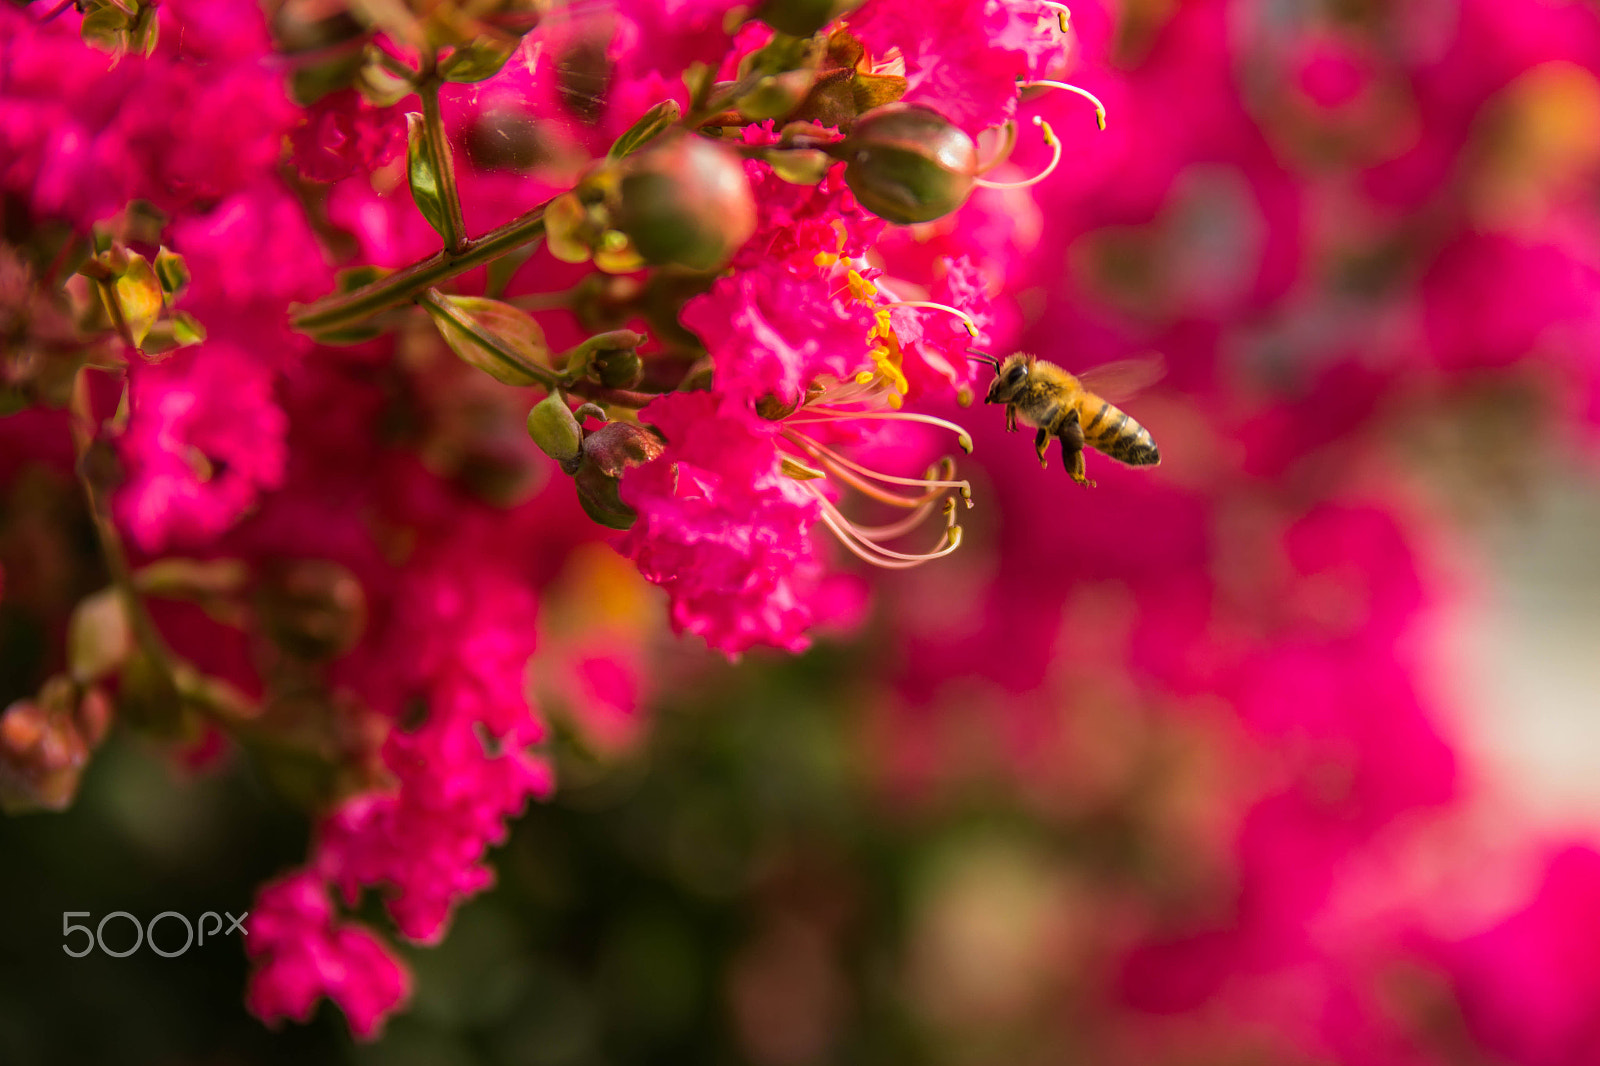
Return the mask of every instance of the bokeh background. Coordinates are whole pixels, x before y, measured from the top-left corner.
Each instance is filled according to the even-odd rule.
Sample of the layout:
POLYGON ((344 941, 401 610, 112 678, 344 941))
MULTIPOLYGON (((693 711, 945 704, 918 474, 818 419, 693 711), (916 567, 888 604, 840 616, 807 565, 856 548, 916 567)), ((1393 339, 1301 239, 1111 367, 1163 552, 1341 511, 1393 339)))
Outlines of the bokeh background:
MULTIPOLYGON (((653 664, 635 713, 605 718, 553 678, 532 681, 557 730, 558 795, 528 812, 498 855, 498 885, 462 908, 441 946, 409 951, 416 1001, 373 1044, 355 1045, 327 1004, 310 1026, 269 1033, 243 1011, 243 954, 226 940, 176 959, 63 956, 60 912, 245 910, 257 885, 305 855, 306 821, 239 761, 203 768, 121 733, 98 755, 70 812, 0 819, 0 1062, 482 1064, 895 1063, 1122 1066, 1583 1066, 1600 1062, 1600 487, 1600 7, 1586 0, 1134 0, 1073 4, 1077 78, 1109 106, 1106 133, 1070 137, 1063 166, 1037 189, 975 198, 1015 259, 989 266, 1016 300, 1023 347, 1074 369, 1159 352, 1167 376, 1126 406, 1154 433, 1166 461, 1151 473, 1090 456, 1091 493, 1046 470, 992 408, 954 413, 975 432, 976 509, 956 557, 883 582, 859 630, 826 636, 803 657, 753 653, 732 666, 656 628, 661 605, 602 547, 575 553, 542 606, 546 647, 570 632, 619 632, 653 664)), ((0 554, 74 524, 72 490, 39 473, 11 478, 0 515, 0 554)), ((0 601, 0 705, 34 684, 26 621, 0 601)), ((1039 104, 1063 132, 1089 123, 1080 101, 1063 94, 1039 104)), ((87 541, 57 543, 64 586, 87 541)))

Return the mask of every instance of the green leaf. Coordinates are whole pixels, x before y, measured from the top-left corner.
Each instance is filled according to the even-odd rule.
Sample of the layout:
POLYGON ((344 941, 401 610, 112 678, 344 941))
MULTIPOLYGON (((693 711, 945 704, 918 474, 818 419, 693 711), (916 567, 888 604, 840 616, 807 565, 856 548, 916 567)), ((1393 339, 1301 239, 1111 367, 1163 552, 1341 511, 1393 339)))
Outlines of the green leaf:
POLYGON ((542 330, 532 316, 510 304, 482 297, 446 296, 438 300, 442 307, 430 301, 423 304, 435 320, 445 342, 464 361, 506 384, 524 386, 546 384, 550 376, 539 372, 548 366, 549 352, 542 330))
POLYGON ((425 219, 442 238, 447 236, 447 211, 437 162, 433 157, 427 137, 424 116, 420 113, 413 112, 406 115, 408 127, 408 176, 413 199, 425 219))
POLYGON ((499 72, 515 51, 519 41, 480 36, 469 44, 456 48, 447 58, 440 62, 437 68, 439 74, 446 82, 469 83, 483 81, 499 72))
POLYGON ((129 51, 138 52, 147 57, 153 54, 158 42, 159 34, 159 21, 155 8, 151 6, 143 9, 130 25, 127 44, 129 51))
POLYGON ((113 283, 115 297, 135 346, 140 346, 156 321, 164 305, 163 289, 154 269, 142 255, 130 253, 126 269, 113 283))
POLYGON ((163 245, 158 252, 154 265, 156 274, 169 303, 179 297, 189 284, 191 276, 184 257, 172 252, 163 245))
POLYGON ((369 45, 366 53, 356 55, 356 62, 351 71, 356 87, 366 101, 376 107, 391 107, 416 91, 414 79, 400 75, 384 64, 381 53, 375 45, 369 45))
POLYGON ((207 336, 206 328, 192 315, 183 311, 174 311, 170 316, 175 344, 181 348, 203 342, 207 336))
POLYGON ((620 159, 635 151, 665 131, 681 118, 681 108, 673 99, 656 104, 616 140, 607 153, 608 159, 620 159))

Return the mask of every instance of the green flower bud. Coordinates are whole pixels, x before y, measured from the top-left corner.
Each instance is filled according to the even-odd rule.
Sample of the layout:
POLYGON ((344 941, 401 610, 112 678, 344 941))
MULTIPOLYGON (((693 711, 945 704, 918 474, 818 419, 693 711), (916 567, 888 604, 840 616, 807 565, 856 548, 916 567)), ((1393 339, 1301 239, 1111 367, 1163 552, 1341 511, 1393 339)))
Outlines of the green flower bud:
POLYGON ((864 115, 838 150, 847 163, 844 179, 863 207, 898 225, 927 222, 951 213, 964 203, 974 186, 978 164, 977 146, 971 137, 933 109, 915 104, 891 104, 864 115))
POLYGON ((543 452, 560 463, 566 472, 572 473, 580 453, 583 436, 582 429, 559 392, 552 391, 546 398, 530 410, 527 419, 528 434, 543 452))
POLYGON ((680 132, 663 137, 627 161, 613 218, 614 227, 628 235, 644 261, 655 264, 676 263, 699 270, 717 270, 755 230, 756 209, 742 160, 732 149, 695 134, 680 132))
POLYGON ((779 32, 798 37, 809 37, 836 18, 861 6, 864 0, 766 0, 756 12, 756 17, 779 32))
POLYGON ((817 74, 815 70, 799 69, 766 76, 760 79, 751 90, 734 101, 734 107, 745 118, 755 121, 780 118, 797 110, 810 93, 817 80, 817 74))

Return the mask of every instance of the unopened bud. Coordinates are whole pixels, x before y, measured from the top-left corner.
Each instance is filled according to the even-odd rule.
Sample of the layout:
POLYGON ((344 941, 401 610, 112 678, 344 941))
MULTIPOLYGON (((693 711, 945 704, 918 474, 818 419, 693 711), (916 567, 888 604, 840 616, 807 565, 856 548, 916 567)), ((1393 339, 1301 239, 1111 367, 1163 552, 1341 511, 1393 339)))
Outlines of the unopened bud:
POLYGON ((861 6, 864 0, 766 0, 758 9, 755 16, 779 32, 798 37, 809 37, 836 18, 861 6))
POLYGON ((35 810, 64 811, 72 801, 88 757, 88 748, 70 715, 32 701, 19 701, 10 705, 0 716, 0 809, 12 814, 35 810))
POLYGON ((808 69, 786 71, 761 78, 751 90, 734 101, 734 106, 743 117, 754 121, 781 118, 797 110, 811 91, 817 80, 817 71, 808 69))
POLYGON ((620 481, 627 469, 655 459, 661 454, 664 443, 653 431, 632 423, 613 422, 586 436, 583 444, 582 459, 574 480, 580 503, 591 519, 610 528, 625 529, 630 528, 638 515, 619 498, 620 481))
POLYGON ((313 661, 332 659, 353 647, 364 629, 366 614, 364 591, 358 579, 347 568, 329 560, 305 559, 278 562, 267 566, 256 592, 257 616, 270 640, 294 656, 313 661))
POLYGON ((583 437, 582 430, 560 392, 552 391, 546 398, 530 410, 527 419, 527 428, 529 435, 542 451, 560 464, 567 473, 575 472, 583 437))
POLYGON ((666 136, 628 160, 614 217, 614 227, 628 235, 639 254, 652 264, 676 263, 699 270, 713 270, 723 265, 754 231, 756 222, 755 204, 741 158, 730 149, 698 135, 679 133, 666 136))
POLYGON ((978 162, 976 144, 970 136, 933 109, 918 104, 891 104, 863 115, 840 150, 847 163, 844 179, 863 207, 898 225, 927 222, 951 213, 963 204, 974 187, 978 162))

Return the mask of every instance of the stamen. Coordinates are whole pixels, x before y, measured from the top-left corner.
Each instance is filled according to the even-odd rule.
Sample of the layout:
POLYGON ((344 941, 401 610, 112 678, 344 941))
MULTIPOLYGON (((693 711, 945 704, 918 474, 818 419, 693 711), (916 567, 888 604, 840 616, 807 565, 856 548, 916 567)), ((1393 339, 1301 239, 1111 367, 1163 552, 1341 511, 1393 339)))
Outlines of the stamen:
POLYGON ((1107 120, 1107 114, 1105 106, 1095 95, 1079 86, 1061 81, 1051 80, 1041 80, 1018 84, 1019 91, 1037 87, 1061 89, 1078 94, 1092 103, 1095 107, 1097 128, 1101 131, 1106 130, 1107 120))
POLYGON ((891 308, 901 307, 908 308, 920 308, 944 311, 961 319, 970 336, 977 337, 979 330, 974 319, 967 313, 955 307, 941 303, 929 301, 896 301, 880 305, 880 307, 891 308))
POLYGON ((1060 32, 1065 33, 1069 32, 1070 9, 1064 4, 1047 0, 1042 0, 1042 6, 1056 10, 1060 32))
POLYGON ((920 480, 879 473, 849 459, 823 444, 801 434, 788 434, 788 438, 817 457, 834 461, 864 476, 876 479, 884 483, 912 487, 946 488, 959 489, 964 499, 971 500, 971 487, 968 481, 950 479, 934 479, 934 474, 930 473, 920 480))
POLYGON ((975 184, 985 188, 1002 189, 1017 189, 1030 187, 1042 181, 1051 174, 1060 162, 1063 152, 1061 143, 1055 136, 1049 124, 1036 115, 1032 121, 1042 129, 1046 143, 1053 149, 1052 159, 1043 171, 1031 178, 1016 182, 994 182, 981 178, 975 179, 975 184))
POLYGON ((1003 127, 1005 138, 1001 147, 993 158, 989 161, 980 165, 975 173, 980 176, 990 171, 1010 157, 1015 146, 1017 137, 1017 126, 1015 120, 1008 120, 1003 127))
POLYGON ((823 520, 850 551, 867 562, 885 569, 908 569, 950 554, 959 547, 961 539, 960 527, 955 524, 953 502, 946 503, 947 529, 942 539, 943 546, 931 552, 914 555, 895 551, 884 547, 859 527, 850 522, 817 488, 806 485, 821 504, 823 520))
POLYGON ((878 420, 915 421, 942 427, 957 435, 958 444, 968 455, 974 450, 971 435, 957 424, 934 416, 911 412, 855 412, 839 411, 828 408, 807 406, 801 410, 825 416, 818 418, 790 418, 785 420, 786 425, 834 423, 843 420, 878 420))

